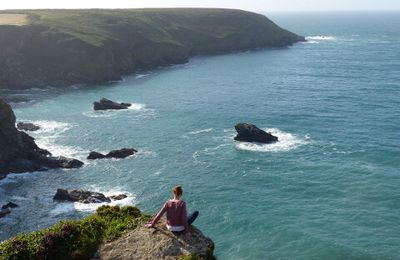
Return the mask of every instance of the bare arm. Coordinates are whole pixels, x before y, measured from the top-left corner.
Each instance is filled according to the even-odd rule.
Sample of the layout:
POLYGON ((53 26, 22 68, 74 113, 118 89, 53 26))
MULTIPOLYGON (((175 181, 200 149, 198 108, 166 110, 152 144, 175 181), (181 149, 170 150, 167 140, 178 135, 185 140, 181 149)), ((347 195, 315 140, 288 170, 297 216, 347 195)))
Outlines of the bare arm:
POLYGON ((146 224, 146 227, 153 227, 160 219, 165 212, 166 212, 167 202, 165 202, 163 206, 158 213, 151 222, 150 224, 146 224))

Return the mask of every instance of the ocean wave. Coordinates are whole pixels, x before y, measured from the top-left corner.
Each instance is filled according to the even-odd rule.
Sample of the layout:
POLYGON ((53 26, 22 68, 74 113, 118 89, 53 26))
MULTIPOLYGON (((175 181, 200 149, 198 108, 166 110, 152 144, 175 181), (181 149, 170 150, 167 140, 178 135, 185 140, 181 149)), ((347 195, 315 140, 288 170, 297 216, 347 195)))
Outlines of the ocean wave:
POLYGON ((62 136, 62 134, 72 128, 74 126, 71 124, 62 122, 54 121, 38 120, 40 121, 31 121, 35 124, 40 126, 41 128, 37 131, 30 133, 35 139, 36 144, 41 148, 47 150, 51 152, 53 156, 63 156, 72 157, 80 159, 84 159, 87 155, 89 151, 76 146, 72 146, 60 144, 57 143, 57 139, 62 136))
POLYGON ((135 76, 135 79, 138 79, 146 77, 150 75, 151 74, 139 74, 135 76))
POLYGON ((135 195, 128 192, 120 191, 116 189, 107 192, 103 192, 98 189, 89 189, 95 192, 100 192, 107 196, 117 195, 122 194, 126 194, 128 197, 124 199, 115 201, 111 201, 110 203, 88 203, 88 204, 77 202, 69 202, 57 203, 56 207, 52 210, 50 212, 51 215, 58 215, 73 211, 92 212, 96 211, 97 208, 104 205, 117 206, 133 205, 136 199, 135 195))
POLYGON ((327 36, 319 35, 317 36, 307 36, 306 39, 308 41, 336 41, 337 39, 336 37, 332 36, 327 36))
POLYGON ((302 139, 290 133, 285 132, 275 128, 271 128, 269 129, 265 129, 265 131, 270 133, 278 137, 279 141, 274 143, 268 144, 255 143, 245 142, 236 142, 236 148, 242 150, 260 152, 286 152, 297 148, 308 143, 309 137, 304 139, 302 139))
POLYGON ((41 120, 37 120, 39 121, 32 121, 33 124, 40 126, 40 128, 38 131, 32 132, 32 135, 34 135, 46 133, 55 133, 60 134, 72 128, 72 125, 68 123, 53 121, 41 120))
POLYGON ((206 128, 208 129, 204 129, 195 131, 189 132, 190 135, 194 135, 202 133, 210 132, 213 131, 213 128, 206 128))

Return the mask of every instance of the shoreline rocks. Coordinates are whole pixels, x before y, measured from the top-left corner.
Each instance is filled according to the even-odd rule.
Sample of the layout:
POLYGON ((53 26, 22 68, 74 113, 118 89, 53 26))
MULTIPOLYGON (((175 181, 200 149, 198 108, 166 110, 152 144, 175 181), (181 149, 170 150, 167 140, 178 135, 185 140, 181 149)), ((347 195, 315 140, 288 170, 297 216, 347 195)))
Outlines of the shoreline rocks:
POLYGON ((95 151, 90 152, 90 153, 87 158, 88 159, 93 160, 98 159, 111 158, 122 159, 135 154, 138 151, 132 148, 122 148, 124 149, 114 150, 110 151, 109 153, 105 155, 95 151))
POLYGON ((116 110, 127 109, 132 105, 129 103, 118 103, 105 98, 103 98, 99 101, 97 101, 93 103, 94 107, 93 108, 95 111, 100 110, 116 110))
POLYGON ((244 123, 239 123, 235 125, 235 128, 238 134, 234 138, 234 140, 238 141, 247 142, 256 142, 270 144, 268 143, 273 143, 278 141, 278 137, 275 136, 260 129, 256 126, 252 124, 244 123))
POLYGON ((16 118, 11 106, 1 99, 0 100, 0 179, 5 178, 10 173, 18 173, 38 171, 45 171, 52 168, 80 168, 84 163, 78 160, 64 157, 53 157, 50 152, 37 146, 33 138, 24 132, 18 130, 15 125, 16 121, 16 118))
POLYGON ((86 204, 91 203, 102 203, 106 202, 108 203, 112 201, 118 200, 122 200, 128 196, 124 194, 114 195, 108 197, 101 193, 97 192, 88 191, 79 189, 57 189, 57 191, 53 198, 53 200, 59 201, 63 201, 78 202, 86 204))
POLYGON ((24 122, 18 122, 17 127, 18 130, 29 131, 36 131, 40 129, 41 127, 32 123, 24 122))

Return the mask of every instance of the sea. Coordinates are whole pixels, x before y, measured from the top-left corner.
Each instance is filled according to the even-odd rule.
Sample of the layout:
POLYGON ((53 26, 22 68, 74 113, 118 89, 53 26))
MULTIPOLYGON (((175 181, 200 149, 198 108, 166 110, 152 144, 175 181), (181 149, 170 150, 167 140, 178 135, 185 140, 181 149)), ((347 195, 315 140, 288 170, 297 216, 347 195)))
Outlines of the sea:
POLYGON ((61 220, 81 218, 94 212, 98 204, 59 203, 52 200, 57 188, 78 188, 101 192, 107 195, 126 193, 128 198, 111 204, 118 205, 134 204, 146 213, 155 214, 171 194, 171 187, 182 184, 189 211, 199 210, 200 215, 194 224, 215 242, 215 255, 220 259, 400 259, 400 12, 328 12, 323 13, 265 13, 268 17, 284 28, 305 36, 308 41, 285 48, 263 49, 222 55, 194 57, 186 64, 161 68, 124 77, 121 81, 93 86, 75 86, 65 89, 48 88, 1 92, 28 98, 30 102, 12 104, 18 120, 32 122, 41 126, 41 130, 32 133, 38 145, 54 154, 78 158, 86 163, 81 169, 14 174, 0 181, 0 205, 10 201, 20 205, 7 216, 0 219, 0 241, 20 233, 45 228, 61 220), (269 145, 234 141, 235 125, 240 122, 251 123, 279 137, 279 142, 269 145), (106 152, 124 147, 137 149, 138 153, 128 158, 90 161, 85 158, 90 151, 106 152), (116 101, 133 103, 132 108, 122 111, 93 111, 92 103, 104 97, 116 101))

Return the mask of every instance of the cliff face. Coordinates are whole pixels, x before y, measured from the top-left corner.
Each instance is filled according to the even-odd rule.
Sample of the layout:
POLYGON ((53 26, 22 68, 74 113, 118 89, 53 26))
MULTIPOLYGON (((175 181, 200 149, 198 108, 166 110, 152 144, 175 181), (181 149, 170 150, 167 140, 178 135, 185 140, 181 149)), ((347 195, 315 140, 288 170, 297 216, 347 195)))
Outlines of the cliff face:
POLYGON ((0 88, 24 88, 52 86, 63 86, 75 84, 91 84, 120 79, 122 75, 145 69, 150 69, 166 65, 184 63, 193 55, 236 51, 267 47, 284 47, 305 39, 281 28, 262 15, 236 10, 212 9, 132 9, 130 10, 53 10, 0 11, 0 88), (18 26, 1 24, 1 14, 24 14, 28 17, 26 25, 18 26))
POLYGON ((172 259, 182 259, 183 256, 187 256, 187 259, 216 259, 213 255, 214 247, 214 242, 203 234, 200 230, 193 226, 190 227, 191 239, 189 240, 185 240, 182 235, 175 235, 165 228, 165 221, 150 229, 141 226, 114 241, 108 242, 101 245, 92 260, 101 259, 172 259))
POLYGON ((77 160, 70 159, 63 157, 51 157, 51 153, 46 150, 39 148, 35 143, 33 138, 24 132, 18 131, 15 126, 16 119, 11 107, 0 98, 0 179, 4 178, 9 173, 19 173, 31 171, 45 170, 48 168, 79 168, 83 163, 77 160))

